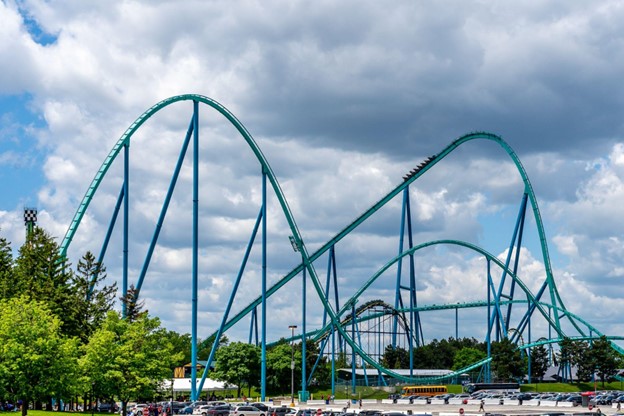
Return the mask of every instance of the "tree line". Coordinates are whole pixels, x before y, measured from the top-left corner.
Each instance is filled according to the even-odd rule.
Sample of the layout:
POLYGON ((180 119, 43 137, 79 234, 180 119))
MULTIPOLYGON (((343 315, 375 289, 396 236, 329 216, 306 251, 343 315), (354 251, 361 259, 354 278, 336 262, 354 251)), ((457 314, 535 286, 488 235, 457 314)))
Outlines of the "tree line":
POLYGON ((141 310, 142 304, 123 299, 129 312, 125 320, 113 308, 117 291, 116 283, 105 285, 106 271, 96 260, 94 255, 88 252, 80 259, 74 270, 61 255, 58 244, 41 228, 35 226, 14 258, 10 242, 0 237, 0 297, 3 305, 0 311, 0 400, 21 403, 22 414, 26 415, 29 406, 52 408, 53 401, 69 403, 74 409, 79 401, 92 403, 94 399, 105 401, 120 400, 124 405, 130 400, 145 397, 153 397, 163 379, 170 378, 173 367, 183 359, 180 342, 185 337, 175 336, 160 326, 160 321, 141 310))
MULTIPOLYGON (((174 368, 191 362, 191 336, 162 328, 158 318, 150 316, 131 288, 126 298, 116 299, 116 283, 106 284, 106 271, 91 252, 85 253, 74 269, 60 254, 59 246, 43 229, 35 227, 15 257, 9 242, 0 238, 0 400, 23 403, 22 414, 26 414, 29 404, 39 409, 45 404, 51 409, 53 399, 75 406, 79 401, 122 401, 123 412, 129 400, 152 400, 162 394, 162 381, 172 378, 174 368), (125 320, 114 308, 117 299, 127 307, 125 320)), ((551 361, 556 361, 564 368, 576 367, 579 381, 590 381, 594 373, 604 382, 613 377, 622 365, 621 357, 611 348, 608 340, 603 337, 591 342, 566 339, 561 343, 559 353, 552 355, 543 345, 521 350, 507 339, 491 343, 492 369, 496 379, 503 381, 523 379, 527 374, 529 353, 531 357, 531 378, 541 381, 551 361)), ((210 377, 237 386, 240 397, 242 388, 260 387, 260 350, 257 345, 230 341, 223 336, 210 377)), ((486 357, 486 344, 471 338, 457 339, 449 338, 430 342, 413 350, 411 361, 415 369, 462 369, 486 357)), ((291 353, 295 362, 295 385, 301 385, 301 343, 293 344, 282 338, 267 349, 267 393, 278 394, 291 390, 291 353)), ((306 342, 306 374, 310 375, 314 367, 311 384, 326 385, 331 384, 331 365, 326 356, 320 356, 318 344, 306 342)), ((387 346, 380 360, 381 364, 390 369, 410 367, 410 353, 403 348, 387 346)), ((215 339, 208 338, 199 342, 198 357, 207 357, 215 339)), ((350 368, 345 352, 337 355, 336 368, 350 368)))

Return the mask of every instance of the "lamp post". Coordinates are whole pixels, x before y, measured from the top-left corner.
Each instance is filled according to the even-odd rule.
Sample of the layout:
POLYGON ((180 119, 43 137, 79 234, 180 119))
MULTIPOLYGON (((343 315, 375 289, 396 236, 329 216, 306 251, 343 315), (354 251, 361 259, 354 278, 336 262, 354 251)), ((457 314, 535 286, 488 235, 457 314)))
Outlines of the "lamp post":
POLYGON ((295 367, 294 354, 294 330, 298 327, 295 325, 291 325, 290 324, 289 329, 291 329, 291 407, 294 407, 294 371, 295 367))

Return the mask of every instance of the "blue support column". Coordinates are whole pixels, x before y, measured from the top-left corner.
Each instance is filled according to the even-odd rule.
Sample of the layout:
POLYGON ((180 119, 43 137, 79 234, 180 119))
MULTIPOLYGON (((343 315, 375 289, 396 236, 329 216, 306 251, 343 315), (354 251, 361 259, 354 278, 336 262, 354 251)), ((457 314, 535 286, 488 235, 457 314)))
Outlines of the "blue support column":
MULTIPOLYGON (((352 364, 351 362, 352 370, 352 394, 355 395, 356 393, 356 357, 355 350, 356 349, 352 348, 352 364)), ((351 332, 351 338, 355 343, 355 323, 356 319, 355 308, 355 301, 353 301, 351 305, 352 313, 351 332)))
MULTIPOLYGON (((129 167, 129 150, 130 143, 128 139, 124 145, 124 213, 123 236, 123 248, 122 293, 125 300, 128 292, 128 263, 129 221, 129 182, 130 178, 129 167)), ((122 306, 122 315, 125 319, 127 313, 126 302, 124 302, 122 306)))
MULTIPOLYGON (((211 366, 223 332, 223 330, 227 322, 241 279, 247 263, 260 226, 263 215, 262 207, 259 212, 249 241, 236 279, 233 286, 221 323, 217 331, 208 360, 199 385, 198 391, 202 391, 208 372, 211 366)), ((192 398, 195 400, 198 398, 192 398)))
MULTIPOLYGON (((513 271, 514 274, 517 274, 520 259, 520 255, 522 243, 524 226, 526 215, 526 210, 528 197, 528 193, 524 193, 520 209, 518 216, 519 222, 517 237, 516 248, 513 271)), ((509 295, 509 299, 513 300, 515 289, 516 280, 512 280, 509 295)), ((513 303, 509 303, 507 309, 506 322, 511 322, 511 315, 513 303)), ((513 247, 513 241, 512 244, 513 247)), ((511 251, 511 245, 510 248, 511 251)))
POLYGON ((171 181, 165 197, 152 239, 148 248, 146 256, 138 280, 137 286, 136 288, 138 293, 141 290, 143 282, 150 264, 153 253, 161 231, 176 184, 185 158, 193 131, 197 128, 196 123, 195 116, 193 116, 186 134, 171 181))
MULTIPOLYGON (((367 373, 366 368, 362 359, 360 358, 364 375, 365 383, 366 386, 369 386, 367 373)), ((357 343, 358 341, 360 347, 362 346, 361 335, 361 333, 359 328, 356 324, 357 339, 357 343)), ((354 341, 355 343, 355 338, 354 341)))
POLYGON ((458 340, 459 340, 458 331, 458 312, 459 308, 457 306, 455 309, 455 339, 458 340))
POLYGON ((266 173, 263 169, 262 176, 262 230, 262 291, 261 314, 262 327, 261 334, 261 401, 265 401, 266 395, 266 301, 267 279, 267 253, 266 249, 267 243, 267 220, 266 181, 266 173))
MULTIPOLYGON (((122 203, 124 199, 125 185, 123 185, 120 190, 120 192, 114 209, 111 218, 104 241, 101 248, 99 256, 97 261, 100 265, 103 264, 104 259, 110 240, 122 203)), ((90 297, 93 291, 93 286, 96 276, 93 276, 88 291, 87 296, 87 300, 90 300, 90 297)))
POLYGON ((198 288, 198 220, 199 211, 198 207, 199 195, 199 145, 198 122, 198 102, 193 100, 193 144, 194 148, 193 157, 193 217, 192 222, 193 232, 192 277, 192 322, 191 369, 191 397, 196 399, 198 395, 196 380, 197 380, 197 330, 198 288))
POLYGON ((306 340, 307 336, 306 321, 306 300, 306 291, 307 277, 306 272, 307 268, 302 254, 303 269, 302 278, 302 346, 302 399, 306 402, 306 361, 306 340))
MULTIPOLYGON (((486 324, 487 332, 486 336, 487 354, 487 358, 490 359, 491 357, 491 334, 492 330, 491 319, 491 288, 493 285, 491 274, 491 263, 489 259, 487 261, 487 306, 487 319, 486 324)), ((490 363, 488 362, 485 369, 484 376, 485 382, 490 382, 491 380, 490 363)))
MULTIPOLYGON (((335 249, 333 245, 330 249, 330 254, 332 261, 332 271, 334 291, 335 307, 336 311, 340 310, 340 304, 339 297, 337 276, 336 267, 336 260, 335 249)), ((339 352, 343 352, 342 343, 342 336, 339 331, 337 334, 338 338, 338 348, 339 352)))
POLYGON ((331 329, 332 333, 331 334, 332 351, 331 356, 331 391, 332 396, 335 396, 335 346, 336 348, 335 341, 335 333, 336 331, 332 323, 331 329))
MULTIPOLYGON (((404 242, 405 224, 409 187, 406 187, 403 192, 402 209, 401 216, 399 240, 399 254, 403 252, 404 242)), ((397 262, 397 270, 395 292, 395 302, 394 306, 395 310, 398 310, 402 303, 401 296, 401 283, 402 263, 403 257, 401 256, 397 262)), ((397 348, 398 316, 393 316, 393 327, 391 344, 393 348, 397 348)))

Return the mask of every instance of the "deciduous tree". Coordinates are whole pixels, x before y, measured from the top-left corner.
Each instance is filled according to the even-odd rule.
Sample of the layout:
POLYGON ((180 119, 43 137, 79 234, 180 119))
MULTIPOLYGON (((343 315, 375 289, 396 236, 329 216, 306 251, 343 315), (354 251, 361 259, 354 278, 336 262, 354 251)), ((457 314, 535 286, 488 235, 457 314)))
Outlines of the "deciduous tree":
POLYGON ((129 400, 152 398, 164 380, 171 377, 173 367, 181 358, 181 354, 175 353, 172 345, 167 338, 162 336, 159 318, 150 318, 147 313, 140 314, 134 322, 123 318, 117 313, 110 311, 99 329, 95 331, 85 349, 85 353, 79 362, 85 375, 85 381, 92 385, 96 396, 108 399, 119 399, 122 403, 122 414, 126 414, 126 407, 129 400))
POLYGON ((487 354, 480 350, 476 348, 472 347, 464 347, 456 352, 453 362, 452 370, 459 370, 470 366, 486 358, 487 354))
POLYGON ((46 303, 32 300, 24 295, 5 300, 0 312, 0 390, 6 398, 23 401, 22 414, 26 415, 29 403, 36 401, 44 401, 51 397, 59 399, 69 399, 77 393, 79 385, 78 368, 78 339, 62 337, 60 319, 51 313, 46 303))
POLYGON ((228 345, 220 347, 217 351, 216 356, 216 367, 212 375, 217 380, 226 382, 230 384, 238 386, 238 397, 240 395, 243 384, 249 387, 259 385, 260 380, 260 348, 251 344, 240 342, 233 342, 228 345))

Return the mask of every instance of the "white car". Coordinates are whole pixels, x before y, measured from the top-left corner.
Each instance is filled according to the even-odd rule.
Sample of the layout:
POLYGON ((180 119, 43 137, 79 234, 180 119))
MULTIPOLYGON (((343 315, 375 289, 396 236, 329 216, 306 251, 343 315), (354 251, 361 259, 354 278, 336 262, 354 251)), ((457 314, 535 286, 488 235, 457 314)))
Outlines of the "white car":
POLYGON ((206 415, 208 409, 210 409, 214 407, 214 405, 201 405, 193 408, 192 414, 195 415, 206 415))
POLYGON ((266 416, 266 412, 264 412, 252 406, 246 405, 242 406, 237 406, 233 409, 230 411, 229 415, 232 416, 266 416))
POLYGON ((138 416, 142 415, 143 413, 143 409, 150 407, 146 404, 136 404, 130 409, 133 415, 138 416))

